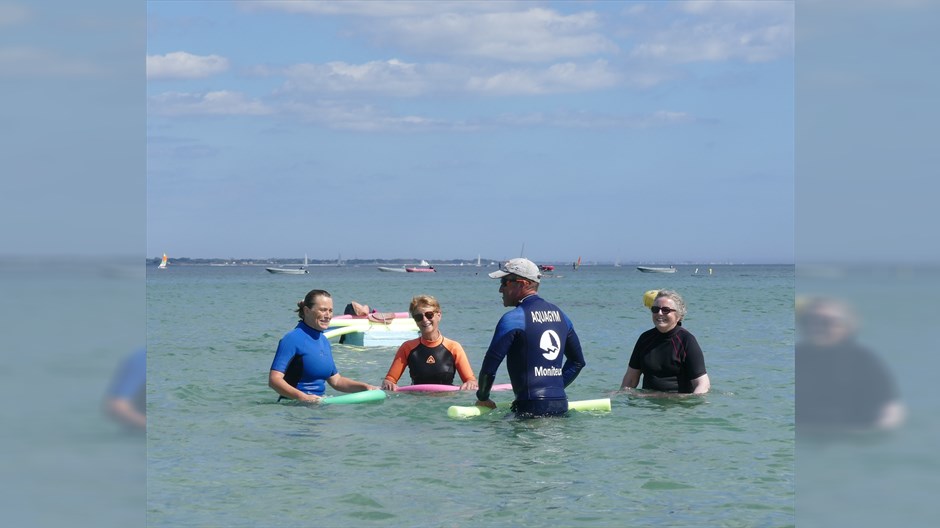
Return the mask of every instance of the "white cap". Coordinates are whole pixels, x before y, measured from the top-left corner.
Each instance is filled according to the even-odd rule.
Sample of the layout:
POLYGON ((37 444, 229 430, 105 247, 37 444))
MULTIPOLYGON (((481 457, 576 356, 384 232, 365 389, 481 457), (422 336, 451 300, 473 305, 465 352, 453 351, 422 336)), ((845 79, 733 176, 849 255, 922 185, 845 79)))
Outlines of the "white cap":
POLYGON ((489 273, 490 278, 500 278, 511 274, 539 283, 541 276, 538 266, 530 260, 523 258, 515 258, 506 262, 501 266, 499 271, 489 273))

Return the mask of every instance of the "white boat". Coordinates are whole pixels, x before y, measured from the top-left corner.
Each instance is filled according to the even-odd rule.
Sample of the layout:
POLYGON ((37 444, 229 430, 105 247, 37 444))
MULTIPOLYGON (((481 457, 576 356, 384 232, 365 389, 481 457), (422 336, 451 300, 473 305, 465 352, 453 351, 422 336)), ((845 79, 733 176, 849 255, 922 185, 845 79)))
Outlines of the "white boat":
POLYGON ((158 265, 158 269, 165 269, 167 268, 168 258, 166 254, 164 253, 162 257, 161 263, 158 265))
POLYGON ((379 265, 378 270, 384 272, 399 272, 403 273, 407 270, 403 267, 397 267, 399 268, 391 267, 386 267, 380 266, 379 265))
POLYGON ((291 274, 296 275, 307 274, 308 259, 305 253, 304 263, 302 267, 298 268, 287 268, 269 267, 265 268, 269 273, 276 274, 291 274))
POLYGON ((637 266, 637 270, 641 272, 648 273, 674 273, 678 270, 673 266, 667 267, 657 267, 637 266))

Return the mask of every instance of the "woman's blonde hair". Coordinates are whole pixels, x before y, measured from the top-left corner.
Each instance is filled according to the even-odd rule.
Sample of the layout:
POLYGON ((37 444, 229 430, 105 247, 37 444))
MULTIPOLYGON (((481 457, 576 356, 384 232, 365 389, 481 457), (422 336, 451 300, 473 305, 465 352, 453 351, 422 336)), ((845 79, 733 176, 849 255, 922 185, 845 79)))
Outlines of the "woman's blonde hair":
POLYGON ((439 302, 435 297, 428 295, 418 295, 414 296, 410 304, 409 313, 414 314, 418 306, 425 305, 433 307, 435 311, 440 312, 441 308, 439 302))

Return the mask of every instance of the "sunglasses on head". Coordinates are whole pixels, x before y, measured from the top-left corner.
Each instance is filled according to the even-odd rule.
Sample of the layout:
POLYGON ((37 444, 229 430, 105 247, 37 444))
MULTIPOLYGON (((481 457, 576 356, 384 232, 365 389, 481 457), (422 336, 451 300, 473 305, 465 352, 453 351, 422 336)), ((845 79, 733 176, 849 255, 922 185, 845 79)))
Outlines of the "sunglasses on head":
POLYGON ((677 312, 678 310, 667 307, 653 306, 651 306, 651 312, 654 314, 658 314, 661 310, 664 315, 667 315, 673 312, 677 312))
POLYGON ((420 322, 424 317, 428 320, 432 320, 436 312, 434 311, 428 311, 423 313, 412 314, 413 320, 420 322))

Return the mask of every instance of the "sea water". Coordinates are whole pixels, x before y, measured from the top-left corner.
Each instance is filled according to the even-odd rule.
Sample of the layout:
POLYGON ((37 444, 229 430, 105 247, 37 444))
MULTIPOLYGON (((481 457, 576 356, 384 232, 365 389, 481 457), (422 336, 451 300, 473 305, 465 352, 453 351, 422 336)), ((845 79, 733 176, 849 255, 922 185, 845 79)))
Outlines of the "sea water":
MULTIPOLYGON (((319 407, 278 402, 266 382, 277 341, 296 324, 295 304, 312 288, 330 290, 338 313, 352 299, 382 311, 406 311, 413 295, 432 294, 442 303, 441 332, 462 344, 477 372, 497 321, 503 313, 498 281, 486 277, 495 267, 437 266, 437 274, 380 273, 375 266, 311 267, 308 275, 273 275, 256 266, 171 266, 164 270, 147 267, 148 423, 148 526, 396 526, 459 527, 514 526, 789 526, 794 524, 794 267, 764 265, 689 265, 672 274, 645 274, 627 266, 560 267, 541 283, 540 294, 566 311, 580 336, 587 365, 568 390, 569 400, 612 398, 610 413, 571 413, 569 417, 519 421, 499 412, 463 421, 446 417, 449 405, 472 405, 473 393, 395 394, 378 403, 319 407), (644 398, 617 392, 636 338, 653 324, 642 302, 644 291, 673 288, 683 295, 689 308, 684 326, 696 336, 703 349, 712 388, 703 398, 644 398)), ((397 347, 356 347, 336 344, 332 350, 341 375, 380 385, 397 347)), ((508 382, 504 363, 495 382, 508 382)), ((511 393, 496 393, 494 401, 511 400, 511 393)))

